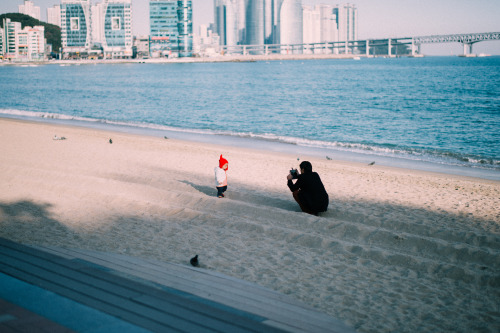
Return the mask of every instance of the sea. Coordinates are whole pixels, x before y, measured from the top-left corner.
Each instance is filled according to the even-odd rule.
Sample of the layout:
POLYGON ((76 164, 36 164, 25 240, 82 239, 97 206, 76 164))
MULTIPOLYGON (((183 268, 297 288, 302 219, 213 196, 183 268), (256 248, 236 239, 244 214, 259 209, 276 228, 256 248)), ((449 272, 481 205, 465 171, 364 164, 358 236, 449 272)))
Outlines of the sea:
POLYGON ((500 180, 500 57, 463 58, 462 57, 382 58, 190 63, 61 64, 0 66, 0 117, 14 118, 75 125, 134 133, 291 153, 299 159, 312 156, 391 166, 500 180))

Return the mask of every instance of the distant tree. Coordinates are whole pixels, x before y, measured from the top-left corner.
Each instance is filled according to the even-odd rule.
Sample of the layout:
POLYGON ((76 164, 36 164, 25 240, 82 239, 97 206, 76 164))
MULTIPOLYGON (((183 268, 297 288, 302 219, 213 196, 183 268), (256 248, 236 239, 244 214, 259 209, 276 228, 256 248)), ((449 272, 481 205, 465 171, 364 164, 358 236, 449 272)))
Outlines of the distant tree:
POLYGON ((0 14, 0 27, 3 28, 3 18, 9 18, 13 22, 20 22, 22 27, 23 28, 27 26, 31 27, 38 26, 45 26, 45 38, 47 39, 47 43, 52 45, 53 52, 58 52, 61 45, 61 28, 55 25, 40 21, 28 15, 17 13, 8 13, 6 14, 0 14))

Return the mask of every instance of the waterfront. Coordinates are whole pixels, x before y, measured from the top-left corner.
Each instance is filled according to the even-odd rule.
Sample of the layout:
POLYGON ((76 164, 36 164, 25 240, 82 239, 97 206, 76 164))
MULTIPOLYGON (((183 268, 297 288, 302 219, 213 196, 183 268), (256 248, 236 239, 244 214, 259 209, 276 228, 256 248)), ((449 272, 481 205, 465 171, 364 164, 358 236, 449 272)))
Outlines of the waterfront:
POLYGON ((24 244, 103 251, 188 266, 191 255, 200 254, 202 268, 254 282, 287 295, 346 323, 360 332, 428 332, 433 331, 498 332, 500 315, 496 306, 499 293, 500 176, 499 167, 499 58, 420 58, 269 61, 216 63, 174 63, 60 64, 0 67, 0 117, 0 125, 0 236, 24 244), (307 157, 320 176, 330 197, 329 210, 318 217, 301 213, 286 185, 286 173, 307 157), (230 161, 226 198, 217 199, 212 173, 221 153, 230 161), (419 172, 428 169, 442 173, 419 172))
POLYGON ((276 149, 321 154, 340 159, 357 157, 362 162, 373 160, 383 164, 417 168, 432 164, 439 170, 453 169, 453 173, 478 175, 493 179, 499 179, 500 161, 500 57, 477 58, 429 57, 430 58, 362 59, 357 61, 352 59, 278 60, 220 63, 126 63, 79 66, 53 64, 34 67, 4 66, 0 68, 2 96, 0 103, 0 113, 4 116, 22 116, 55 120, 75 121, 88 125, 124 125, 130 130, 169 132, 169 136, 181 135, 185 139, 236 141, 244 145, 272 146, 276 149), (287 143, 279 147, 275 143, 287 143))

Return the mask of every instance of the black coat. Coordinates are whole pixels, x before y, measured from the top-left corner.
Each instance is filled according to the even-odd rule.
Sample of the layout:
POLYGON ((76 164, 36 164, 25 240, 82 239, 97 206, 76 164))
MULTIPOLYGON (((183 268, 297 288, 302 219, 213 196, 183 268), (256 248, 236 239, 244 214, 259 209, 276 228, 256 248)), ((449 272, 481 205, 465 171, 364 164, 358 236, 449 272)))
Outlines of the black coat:
POLYGON ((302 203, 308 207, 311 211, 318 212, 323 212, 327 210, 329 202, 329 198, 324 186, 321 180, 319 175, 315 172, 310 172, 299 175, 295 184, 290 180, 288 180, 288 186, 292 192, 300 189, 299 194, 299 198, 302 203))

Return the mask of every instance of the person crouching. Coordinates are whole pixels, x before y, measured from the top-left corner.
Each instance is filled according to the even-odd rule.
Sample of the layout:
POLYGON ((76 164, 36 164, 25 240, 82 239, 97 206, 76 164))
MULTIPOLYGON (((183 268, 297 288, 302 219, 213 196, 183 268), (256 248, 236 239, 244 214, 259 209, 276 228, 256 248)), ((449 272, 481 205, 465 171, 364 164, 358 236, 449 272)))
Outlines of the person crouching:
POLYGON ((316 215, 320 212, 324 212, 327 210, 329 202, 329 198, 324 186, 318 174, 312 171, 312 167, 311 163, 307 161, 303 161, 300 165, 300 173, 295 177, 290 173, 287 177, 287 185, 292 192, 294 198, 299 205, 302 211, 309 214, 316 215), (296 183, 293 183, 292 179, 296 179, 296 183))

